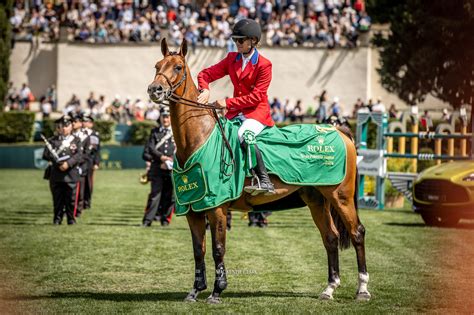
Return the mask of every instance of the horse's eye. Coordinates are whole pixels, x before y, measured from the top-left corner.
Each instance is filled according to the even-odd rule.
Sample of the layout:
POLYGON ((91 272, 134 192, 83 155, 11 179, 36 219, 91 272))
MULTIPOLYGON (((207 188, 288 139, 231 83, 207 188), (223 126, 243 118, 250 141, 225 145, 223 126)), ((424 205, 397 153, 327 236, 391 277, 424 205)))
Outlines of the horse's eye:
POLYGON ((178 65, 176 66, 175 67, 176 72, 177 71, 181 71, 183 69, 182 65, 178 65))

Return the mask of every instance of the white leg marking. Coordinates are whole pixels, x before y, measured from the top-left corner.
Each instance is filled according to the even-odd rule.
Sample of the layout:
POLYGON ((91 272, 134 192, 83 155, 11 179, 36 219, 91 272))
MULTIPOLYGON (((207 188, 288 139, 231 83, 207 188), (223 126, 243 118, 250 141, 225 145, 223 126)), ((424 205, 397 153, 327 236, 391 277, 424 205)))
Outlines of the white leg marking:
POLYGON ((327 300, 332 300, 333 298, 333 292, 334 292, 336 288, 340 286, 340 279, 338 278, 336 278, 334 282, 330 283, 328 283, 328 285, 324 291, 320 294, 320 299, 327 300))
POLYGON ((369 280, 369 274, 367 273, 359 273, 358 280, 359 283, 356 298, 358 300, 362 300, 366 301, 370 300, 371 296, 367 288, 369 280))

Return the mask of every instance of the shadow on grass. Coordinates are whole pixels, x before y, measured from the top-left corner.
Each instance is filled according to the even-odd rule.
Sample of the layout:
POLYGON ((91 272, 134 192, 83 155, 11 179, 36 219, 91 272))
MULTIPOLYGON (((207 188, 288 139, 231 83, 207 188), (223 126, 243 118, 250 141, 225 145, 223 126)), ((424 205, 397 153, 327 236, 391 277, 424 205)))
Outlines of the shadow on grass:
POLYGON ((0 221, 0 225, 35 225, 37 226, 50 225, 52 226, 53 224, 52 223, 48 223, 28 222, 17 222, 11 221, 13 222, 4 221, 0 221))
POLYGON ((365 212, 385 213, 397 213, 408 214, 419 215, 413 211, 414 210, 403 208, 386 208, 382 210, 378 209, 360 208, 358 209, 361 210, 365 212))
MULTIPOLYGON (((433 228, 450 228, 459 229, 470 230, 474 230, 474 224, 472 223, 466 223, 461 221, 461 222, 455 225, 443 226, 433 226, 433 228)), ((423 223, 406 223, 388 222, 390 223, 385 223, 385 225, 395 226, 408 227, 421 227, 426 228, 430 227, 423 223)))
POLYGON ((385 223, 385 225, 393 226, 408 227, 425 227, 427 226, 423 223, 407 223, 391 222, 387 222, 389 223, 385 223))
MULTIPOLYGON (((48 295, 32 296, 15 296, 2 298, 5 300, 24 301, 50 299, 83 299, 105 301, 125 302, 140 301, 183 301, 187 294, 186 292, 169 292, 147 293, 115 293, 93 292, 52 292, 48 295)), ((313 298, 318 299, 317 295, 311 293, 291 292, 259 291, 255 292, 227 292, 223 294, 222 298, 252 298, 261 297, 284 298, 313 298)), ((211 291, 202 293, 199 299, 205 299, 211 291)))
POLYGON ((462 221, 455 226, 452 226, 455 228, 471 230, 474 230, 474 223, 472 220, 468 223, 462 221))
POLYGON ((139 228, 141 228, 145 230, 154 230, 159 229, 164 231, 189 230, 188 228, 180 228, 168 226, 166 227, 161 227, 159 223, 155 224, 154 225, 153 223, 151 227, 142 227, 140 223, 139 224, 135 221, 131 222, 96 222, 82 223, 82 225, 103 226, 129 226, 139 228))

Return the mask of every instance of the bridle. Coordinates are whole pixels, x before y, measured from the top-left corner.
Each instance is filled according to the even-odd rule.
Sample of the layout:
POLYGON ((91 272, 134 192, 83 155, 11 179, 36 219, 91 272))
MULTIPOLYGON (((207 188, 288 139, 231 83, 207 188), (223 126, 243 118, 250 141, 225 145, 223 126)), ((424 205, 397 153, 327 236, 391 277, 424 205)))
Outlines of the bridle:
MULTIPOLYGON (((180 80, 174 85, 165 73, 159 72, 156 75, 156 77, 160 75, 165 78, 170 88, 169 90, 165 92, 165 99, 159 103, 170 107, 170 102, 187 106, 212 110, 213 117, 214 117, 218 125, 225 145, 230 154, 231 158, 231 163, 227 163, 224 159, 224 146, 222 146, 221 153, 221 158, 223 163, 221 163, 221 171, 225 176, 230 176, 234 173, 235 169, 235 161, 232 149, 228 140, 225 134, 224 128, 221 121, 220 117, 217 113, 217 109, 222 109, 214 104, 208 103, 206 104, 185 98, 175 93, 175 92, 182 84, 186 82, 187 74, 187 66, 184 59, 183 74, 180 80), (225 165, 232 165, 232 171, 229 175, 225 171, 225 165)), ((187 87, 186 83, 182 94, 185 95, 187 87)), ((171 53, 171 55, 177 55, 177 53, 171 53)))
MULTIPOLYGON (((184 61, 183 71, 182 69, 183 74, 180 80, 175 84, 173 84, 167 75, 161 72, 157 72, 156 76, 162 75, 165 79, 170 88, 169 90, 165 92, 165 98, 163 102, 159 102, 164 105, 170 106, 170 101, 188 106, 194 107, 201 108, 216 110, 221 108, 217 106, 210 103, 204 104, 205 103, 200 103, 196 101, 184 98, 181 96, 176 94, 175 91, 186 81, 187 75, 187 66, 185 60, 184 61), (166 101, 168 103, 163 103, 166 101)), ((184 89, 183 96, 186 92, 187 86, 185 86, 185 91, 184 89)), ((174 52, 169 55, 178 55, 174 52)))

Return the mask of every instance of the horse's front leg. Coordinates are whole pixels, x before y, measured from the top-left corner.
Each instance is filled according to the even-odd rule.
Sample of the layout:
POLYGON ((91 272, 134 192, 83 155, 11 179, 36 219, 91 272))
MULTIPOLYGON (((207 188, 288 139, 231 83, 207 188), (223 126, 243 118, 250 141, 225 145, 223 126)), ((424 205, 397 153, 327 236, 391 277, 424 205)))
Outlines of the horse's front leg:
POLYGON ((215 263, 215 279, 213 291, 206 302, 213 304, 219 303, 221 302, 220 295, 227 286, 226 269, 225 271, 224 261, 226 238, 227 212, 228 206, 226 205, 207 212, 208 217, 210 224, 212 239, 213 256, 215 263))
POLYGON ((187 219, 191 232, 192 236, 193 248, 195 264, 195 279, 193 287, 185 299, 185 301, 192 302, 196 302, 197 297, 199 293, 207 288, 205 261, 206 243, 205 245, 206 237, 205 239, 206 228, 205 217, 205 213, 197 213, 191 210, 187 215, 187 219))

